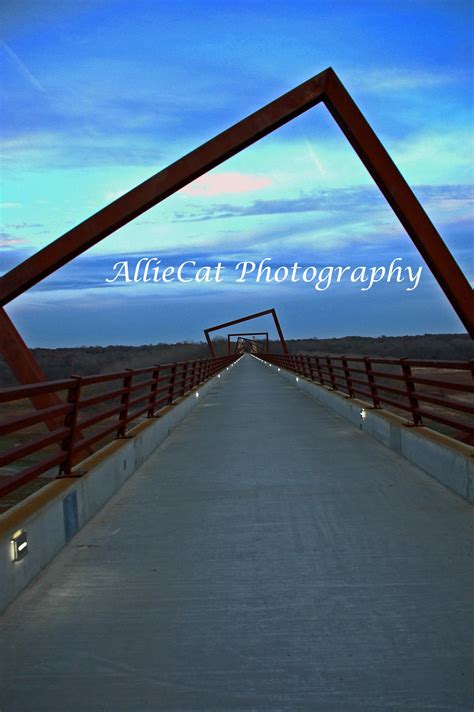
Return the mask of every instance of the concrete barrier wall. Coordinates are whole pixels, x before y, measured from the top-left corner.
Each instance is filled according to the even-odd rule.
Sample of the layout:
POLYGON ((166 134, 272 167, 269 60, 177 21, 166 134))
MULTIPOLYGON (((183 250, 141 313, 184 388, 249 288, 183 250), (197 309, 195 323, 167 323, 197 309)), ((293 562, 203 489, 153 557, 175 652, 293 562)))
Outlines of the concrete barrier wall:
POLYGON ((262 368, 271 368, 280 376, 288 380, 312 397, 319 403, 350 421, 356 426, 399 454, 409 461, 470 502, 474 502, 474 448, 430 429, 425 427, 410 427, 405 419, 383 409, 371 409, 367 403, 355 398, 350 399, 342 394, 315 383, 294 373, 260 361, 262 368), (362 408, 365 412, 365 418, 360 417, 362 408))
POLYGON ((224 369, 221 373, 192 391, 173 405, 163 409, 158 417, 144 421, 130 430, 125 439, 115 440, 82 462, 75 470, 85 474, 79 477, 54 480, 43 488, 0 516, 0 613, 34 579, 75 534, 120 488, 134 472, 156 449, 179 423, 193 410, 209 391, 223 380, 228 372, 224 369), (26 531, 28 540, 28 553, 21 561, 13 562, 11 539, 14 532, 20 529, 26 531))

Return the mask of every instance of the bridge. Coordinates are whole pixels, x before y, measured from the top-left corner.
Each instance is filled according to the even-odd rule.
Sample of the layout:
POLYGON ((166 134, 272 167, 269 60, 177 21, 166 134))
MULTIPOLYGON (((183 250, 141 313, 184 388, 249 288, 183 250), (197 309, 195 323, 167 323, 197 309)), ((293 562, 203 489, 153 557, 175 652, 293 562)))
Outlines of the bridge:
POLYGON ((424 428, 407 428, 396 415, 367 409, 367 419, 358 414, 361 401, 345 397, 303 375, 304 359, 295 357, 293 369, 270 362, 292 356, 259 358, 247 354, 218 369, 165 411, 161 418, 139 422, 126 439, 116 440, 82 462, 82 477, 56 480, 0 517, 2 536, 16 526, 28 533, 26 557, 2 563, 5 580, 35 558, 48 559, 47 542, 64 529, 67 544, 5 611, 2 621, 1 709, 9 712, 129 710, 471 710, 474 697, 472 670, 472 507, 468 502, 377 437, 366 429, 370 420, 385 418, 392 428, 405 428, 400 437, 419 438, 418 449, 443 462, 440 477, 453 477, 461 459, 472 455, 472 447, 424 428), (104 480, 115 480, 132 447, 171 413, 185 406, 188 411, 151 453, 81 529, 81 512, 99 501, 104 480), (354 409, 360 421, 358 425, 335 411, 343 406, 354 409), (77 492, 75 528, 70 494, 77 492), (328 407, 320 398, 333 398, 338 404, 328 407))
POLYGON ((472 673, 472 502, 474 489, 472 405, 474 363, 290 354, 274 308, 205 329, 211 357, 49 381, 5 309, 14 299, 123 226, 211 170, 318 104, 324 104, 372 177, 467 330, 474 336, 473 290, 434 226, 334 70, 330 67, 211 139, 74 227, 0 278, 0 352, 21 385, 0 390, 5 415, 0 423, 0 573, 1 647, 0 709, 4 712, 84 712, 269 710, 273 711, 420 710, 472 711, 474 704, 472 673), (271 352, 267 332, 228 332, 226 356, 218 353, 209 334, 264 315, 272 316, 281 352, 271 352))

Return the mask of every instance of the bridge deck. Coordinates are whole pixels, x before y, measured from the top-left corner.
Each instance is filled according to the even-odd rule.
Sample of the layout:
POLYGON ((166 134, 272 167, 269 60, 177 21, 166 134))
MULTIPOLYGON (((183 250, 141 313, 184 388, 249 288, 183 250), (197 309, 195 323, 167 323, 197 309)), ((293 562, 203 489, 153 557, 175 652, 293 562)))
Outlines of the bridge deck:
POLYGON ((469 675, 469 657, 472 652, 472 565, 468 505, 382 445, 316 403, 264 365, 245 356, 95 518, 79 533, 32 586, 8 609, 3 619, 0 707, 3 712, 133 712, 137 711, 312 710, 471 710, 474 697, 469 675))

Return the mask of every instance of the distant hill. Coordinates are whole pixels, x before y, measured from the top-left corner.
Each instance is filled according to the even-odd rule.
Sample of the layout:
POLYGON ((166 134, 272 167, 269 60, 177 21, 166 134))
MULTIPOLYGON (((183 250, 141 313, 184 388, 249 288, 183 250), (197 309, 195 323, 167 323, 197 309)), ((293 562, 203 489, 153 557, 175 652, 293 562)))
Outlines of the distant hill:
MULTIPOLYGON (((42 348, 33 349, 33 353, 41 365, 48 379, 64 378, 74 374, 87 375, 122 370, 127 367, 144 367, 159 363, 205 358, 209 355, 207 344, 202 342, 180 342, 175 344, 161 343, 156 345, 91 347, 46 349, 42 348)), ((387 336, 373 337, 350 336, 330 339, 309 338, 288 340, 289 353, 315 354, 364 355, 386 357, 402 357, 447 360, 467 360, 474 359, 474 343, 467 334, 423 334, 425 335, 391 337, 387 336)), ((15 380, 6 364, 0 360, 0 382, 2 386, 15 385, 15 380)), ((217 338, 214 342, 218 353, 225 353, 227 346, 226 340, 217 338)), ((275 352, 281 352, 279 342, 270 342, 270 349, 275 352)))

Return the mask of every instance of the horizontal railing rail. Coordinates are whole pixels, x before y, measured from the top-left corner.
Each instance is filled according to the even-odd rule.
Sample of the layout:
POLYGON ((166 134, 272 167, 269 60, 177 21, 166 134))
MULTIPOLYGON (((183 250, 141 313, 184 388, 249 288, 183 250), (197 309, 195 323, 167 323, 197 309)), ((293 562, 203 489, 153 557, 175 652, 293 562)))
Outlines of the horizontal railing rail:
POLYGON ((0 497, 6 495, 55 467, 59 466, 58 476, 70 476, 73 468, 90 453, 92 446, 110 439, 127 437, 130 424, 139 419, 158 417, 161 409, 172 404, 238 359, 236 355, 155 365, 147 368, 129 369, 117 372, 58 380, 0 389, 0 405, 5 405, 5 411, 14 411, 12 415, 0 420, 0 468, 10 468, 15 470, 14 474, 5 473, 0 476, 0 497), (34 396, 61 392, 65 394, 64 404, 35 409, 30 400, 34 396), (19 441, 12 444, 12 435, 19 441))
POLYGON ((443 425, 454 431, 456 437, 461 432, 472 438, 474 434, 474 361, 448 361, 340 356, 298 355, 286 354, 280 355, 259 353, 258 358, 283 368, 332 390, 341 392, 349 398, 358 398, 369 403, 369 407, 377 409, 387 406, 391 409, 403 411, 411 416, 409 425, 422 426, 425 420, 443 425))

